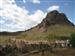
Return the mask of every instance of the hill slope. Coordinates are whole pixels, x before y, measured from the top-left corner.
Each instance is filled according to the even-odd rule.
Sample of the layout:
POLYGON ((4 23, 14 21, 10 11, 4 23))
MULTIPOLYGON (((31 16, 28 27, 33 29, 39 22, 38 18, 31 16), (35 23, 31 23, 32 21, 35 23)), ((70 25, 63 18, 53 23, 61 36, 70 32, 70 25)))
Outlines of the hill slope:
POLYGON ((28 39, 33 40, 40 40, 38 39, 45 40, 46 39, 48 35, 52 35, 49 37, 58 36, 70 36, 71 33, 75 32, 75 29, 74 24, 69 21, 64 13, 59 13, 59 12, 55 10, 50 12, 49 12, 46 17, 47 18, 44 18, 42 22, 40 24, 33 28, 24 32, 20 35, 19 34, 19 38, 21 36, 25 37, 25 39, 30 40, 28 39))
POLYGON ((50 12, 49 12, 46 17, 47 18, 44 18, 42 22, 38 25, 35 27, 33 27, 33 28, 26 31, 24 31, 19 34, 16 33, 18 32, 14 33, 10 33, 12 34, 6 33, 8 34, 4 33, 6 34, 2 34, 3 32, 0 33, 0 37, 14 37, 28 40, 45 40, 48 38, 46 37, 51 37, 52 38, 56 36, 64 36, 68 37, 72 34, 71 33, 75 32, 75 29, 74 24, 69 21, 64 13, 59 13, 59 12, 55 10, 50 12))

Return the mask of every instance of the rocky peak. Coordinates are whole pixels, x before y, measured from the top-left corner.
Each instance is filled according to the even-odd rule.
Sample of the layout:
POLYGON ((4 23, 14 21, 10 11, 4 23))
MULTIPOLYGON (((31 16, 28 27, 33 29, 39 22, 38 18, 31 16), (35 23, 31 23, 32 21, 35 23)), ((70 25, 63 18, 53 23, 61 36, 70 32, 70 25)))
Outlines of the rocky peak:
POLYGON ((39 26, 40 27, 47 27, 53 25, 63 25, 70 26, 74 26, 73 23, 70 22, 64 13, 60 13, 56 10, 49 12, 46 17, 46 19, 45 17, 39 26))

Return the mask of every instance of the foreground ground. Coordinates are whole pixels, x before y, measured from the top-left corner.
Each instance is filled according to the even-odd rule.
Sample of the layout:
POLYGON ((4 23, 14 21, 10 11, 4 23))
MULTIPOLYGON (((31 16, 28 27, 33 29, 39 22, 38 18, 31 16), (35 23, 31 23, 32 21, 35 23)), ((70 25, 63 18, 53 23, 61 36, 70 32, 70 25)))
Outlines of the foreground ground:
POLYGON ((43 53, 30 54, 29 56, 75 56, 75 49, 71 48, 56 48, 58 49, 53 49, 53 52, 52 53, 48 51, 46 51, 43 53))
MULTIPOLYGON (((25 42, 23 40, 19 40, 19 42, 17 42, 18 40, 16 40, 15 41, 13 40, 13 42, 9 40, 9 41, 6 41, 8 44, 4 44, 6 47, 3 46, 3 47, 0 47, 1 48, 0 51, 1 51, 0 56, 75 56, 75 49, 70 47, 53 47, 53 48, 50 48, 52 45, 49 46, 48 43, 45 44, 45 43, 42 42, 42 43, 39 42, 39 44, 36 43, 31 43, 31 44, 25 44, 29 42, 25 42), (42 48, 47 49, 48 50, 40 51, 43 50, 42 48), (17 44, 20 44, 20 46, 17 46, 17 44), (32 52, 35 51, 35 52, 32 52), (11 44, 11 43, 13 43, 11 44), (9 45, 8 45, 9 44, 9 45), (41 48, 40 47, 41 47, 41 48), (39 48, 40 48, 40 49, 39 48), (49 49, 48 49, 49 48, 49 49), (38 51, 37 51, 38 50, 38 51)), ((30 42, 29 43, 30 43, 30 42)))

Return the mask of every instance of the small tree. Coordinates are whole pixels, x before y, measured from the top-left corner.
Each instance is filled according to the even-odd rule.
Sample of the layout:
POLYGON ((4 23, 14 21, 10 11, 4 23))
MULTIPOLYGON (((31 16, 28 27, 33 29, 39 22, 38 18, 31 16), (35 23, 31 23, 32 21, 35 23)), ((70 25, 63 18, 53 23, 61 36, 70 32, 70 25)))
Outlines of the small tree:
POLYGON ((71 36, 70 42, 73 48, 75 48, 75 33, 72 33, 71 36))

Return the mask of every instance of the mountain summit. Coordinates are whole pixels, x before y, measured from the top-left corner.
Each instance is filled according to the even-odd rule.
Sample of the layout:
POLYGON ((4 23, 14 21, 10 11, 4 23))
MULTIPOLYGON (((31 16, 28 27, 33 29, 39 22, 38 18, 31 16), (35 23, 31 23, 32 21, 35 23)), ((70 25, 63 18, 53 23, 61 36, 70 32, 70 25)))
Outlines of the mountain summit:
POLYGON ((45 18, 44 18, 42 22, 35 27, 33 27, 33 28, 28 30, 24 32, 20 35, 18 36, 25 36, 25 39, 30 40, 41 40, 39 39, 44 40, 42 39, 46 40, 48 36, 52 38, 52 37, 55 38, 52 36, 67 36, 67 37, 71 35, 71 33, 75 32, 75 28, 73 23, 69 21, 65 14, 63 13, 59 13, 59 12, 55 10, 50 12, 49 12, 45 18))
POLYGON ((74 26, 74 24, 70 22, 64 13, 60 13, 56 10, 49 12, 46 17, 47 18, 44 18, 39 27, 47 27, 53 25, 61 25, 70 26, 74 26))
POLYGON ((64 13, 59 13, 58 11, 55 10, 48 13, 47 15, 46 18, 43 19, 43 21, 35 27, 31 28, 31 29, 25 31, 22 31, 22 32, 13 32, 13 33, 10 33, 10 32, 8 33, 8 32, 6 32, 4 33, 2 32, 0 33, 1 37, 9 37, 9 36, 12 36, 12 37, 17 37, 17 38, 19 37, 19 38, 24 38, 28 40, 40 40, 40 39, 43 40, 43 39, 46 39, 46 36, 49 36, 49 35, 52 36, 53 35, 53 36, 70 36, 71 33, 73 32, 75 32, 75 27, 74 27, 74 24, 70 22, 64 13), (18 35, 17 33, 19 33, 18 35), (2 34, 3 33, 3 34, 2 34), (10 34, 9 34, 10 33, 10 34), (7 35, 7 36, 6 35, 7 35))

